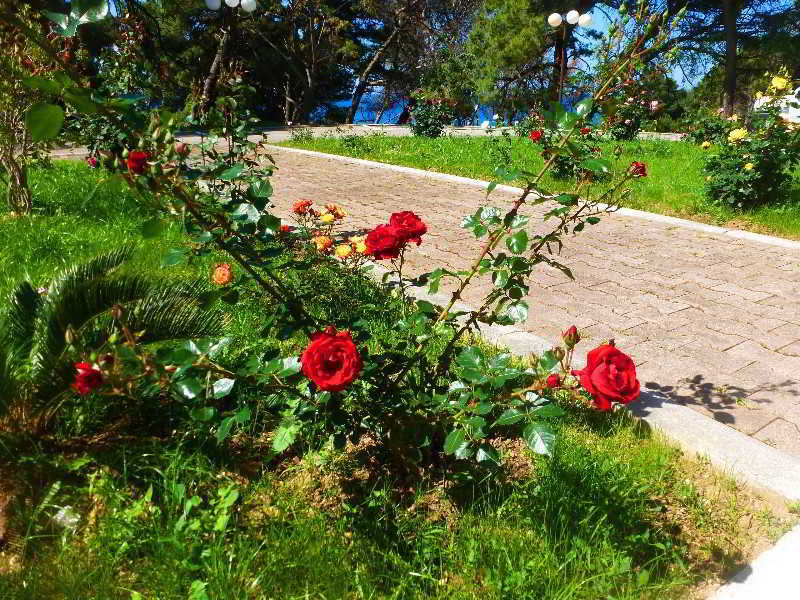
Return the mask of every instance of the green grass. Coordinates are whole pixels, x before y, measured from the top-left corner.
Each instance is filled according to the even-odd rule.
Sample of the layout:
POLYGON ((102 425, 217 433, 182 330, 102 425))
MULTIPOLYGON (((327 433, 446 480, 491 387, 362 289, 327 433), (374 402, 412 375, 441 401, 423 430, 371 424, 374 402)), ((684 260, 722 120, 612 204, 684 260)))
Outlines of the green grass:
MULTIPOLYGON (((495 474, 437 467, 402 474, 390 470, 382 449, 365 441, 343 453, 319 446, 283 460, 267 460, 269 418, 252 390, 238 389, 239 398, 258 408, 251 424, 220 448, 202 427, 179 420, 175 406, 156 405, 119 439, 92 441, 103 428, 77 406, 67 408, 64 425, 49 439, 33 444, 0 438, 0 474, 14 472, 24 501, 14 506, 12 525, 16 535, 0 552, 0 598, 11 600, 72 599, 214 599, 457 598, 616 599, 683 598, 694 582, 725 575, 742 565, 754 544, 775 538, 795 519, 713 471, 707 464, 690 460, 631 418, 575 411, 557 425, 558 439, 553 459, 536 457, 514 443, 501 446, 506 466, 495 474), (54 523, 52 517, 65 505, 81 517, 74 534, 54 523), (229 507, 218 501, 229 485, 240 495, 229 507), (186 501, 196 495, 199 503, 186 512, 186 501)), ((137 243, 136 257, 129 267, 177 277, 206 276, 215 256, 170 270, 160 268, 161 255, 181 240, 180 225, 174 224, 157 239, 142 240, 137 232, 150 213, 118 183, 103 183, 87 201, 98 176, 79 163, 58 163, 54 169, 32 173, 39 211, 32 219, 0 218, 0 239, 6 273, 0 285, 4 295, 21 276, 44 282, 59 268, 125 242, 137 243)), ((308 274, 316 291, 316 311, 328 310, 331 321, 357 309, 370 324, 374 336, 391 337, 388 315, 399 307, 369 281, 323 270, 308 274)), ((258 334, 268 303, 253 295, 237 305, 231 330, 235 343, 225 359, 231 364, 279 343, 258 334)))
MULTIPOLYGON (((633 186, 634 192, 625 205, 631 208, 792 238, 800 239, 800 182, 795 187, 792 200, 782 205, 762 207, 751 211, 739 212, 712 204, 703 195, 705 175, 703 171, 704 151, 692 143, 655 140, 641 140, 622 144, 622 154, 615 161, 618 168, 625 169, 633 160, 647 163, 650 175, 633 186)), ((494 167, 500 164, 498 148, 508 148, 516 165, 536 172, 544 163, 530 140, 513 137, 504 141, 500 135, 476 137, 444 137, 433 139, 418 137, 396 137, 377 134, 366 136, 323 137, 282 142, 283 145, 367 159, 491 181, 494 167)), ((562 191, 569 189, 569 182, 555 180, 547 174, 543 181, 544 189, 562 191)), ((613 157, 615 142, 598 143, 604 157, 613 157)))

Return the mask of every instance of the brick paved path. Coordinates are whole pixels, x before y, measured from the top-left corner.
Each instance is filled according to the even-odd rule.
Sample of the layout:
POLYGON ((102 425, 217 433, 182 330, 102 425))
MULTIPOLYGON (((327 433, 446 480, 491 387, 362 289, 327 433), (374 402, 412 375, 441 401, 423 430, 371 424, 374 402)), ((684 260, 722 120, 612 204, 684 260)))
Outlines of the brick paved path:
MULTIPOLYGON (((577 280, 573 282, 549 266, 538 271, 528 300, 531 307, 527 330, 555 341, 566 326, 576 323, 586 340, 579 347, 586 350, 610 338, 635 359, 641 383, 785 452, 800 457, 800 266, 800 251, 617 214, 604 217, 601 223, 568 240, 561 260, 570 266, 577 280)), ((410 253, 409 267, 418 275, 439 266, 466 268, 481 244, 459 226, 461 219, 485 203, 485 191, 471 185, 443 181, 327 158, 276 151, 275 201, 284 216, 290 203, 299 197, 342 204, 351 215, 351 223, 369 227, 386 221, 392 211, 412 210, 425 218, 430 230, 422 246, 410 253)), ((492 285, 488 278, 473 285, 463 299, 474 307, 492 285)), ((496 190, 489 198, 489 203, 500 206, 514 199, 514 195, 496 190)), ((544 212, 540 209, 526 209, 529 213, 544 212)))

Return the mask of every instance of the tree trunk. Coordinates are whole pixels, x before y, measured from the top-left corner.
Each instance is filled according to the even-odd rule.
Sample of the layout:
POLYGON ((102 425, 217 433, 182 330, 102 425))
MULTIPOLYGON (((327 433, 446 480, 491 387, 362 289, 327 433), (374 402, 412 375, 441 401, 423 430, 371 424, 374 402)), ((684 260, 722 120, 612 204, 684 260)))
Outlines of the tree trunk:
POLYGON ((355 88, 351 100, 351 104, 346 119, 346 124, 352 124, 359 105, 368 86, 368 79, 381 57, 396 37, 398 33, 397 27, 378 49, 375 53, 373 57, 359 76, 358 83, 355 88))
POLYGON ((17 215, 29 215, 32 209, 32 195, 28 184, 25 164, 21 164, 12 158, 7 157, 2 162, 3 167, 6 171, 8 176, 8 183, 7 198, 9 209, 17 215))
POLYGON ((729 117, 733 114, 734 110, 736 90, 737 68, 737 28, 736 24, 737 16, 737 11, 735 0, 723 0, 723 19, 725 38, 725 70, 724 87, 723 110, 725 116, 729 117))
POLYGON ((204 115, 208 110, 213 99, 216 85, 222 65, 227 44, 229 37, 229 32, 226 28, 218 46, 217 52, 211 66, 209 73, 204 82, 203 91, 201 102, 201 111, 204 115))

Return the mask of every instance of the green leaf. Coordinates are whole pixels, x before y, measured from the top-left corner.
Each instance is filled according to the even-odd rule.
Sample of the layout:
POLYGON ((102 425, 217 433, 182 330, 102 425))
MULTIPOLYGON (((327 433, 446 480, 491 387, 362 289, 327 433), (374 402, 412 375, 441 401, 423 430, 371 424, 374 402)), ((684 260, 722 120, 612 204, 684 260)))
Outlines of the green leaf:
POLYGON ((559 406, 555 404, 548 404, 534 408, 532 412, 538 417, 545 418, 555 418, 564 416, 566 414, 564 410, 559 406))
POLYGON ((192 377, 191 379, 185 379, 177 382, 176 387, 181 395, 190 400, 195 398, 202 393, 204 385, 192 377))
POLYGON ((301 427, 299 423, 292 422, 290 423, 280 425, 276 430, 273 439, 272 447, 275 452, 281 452, 283 451, 293 444, 301 427))
POLYGON ((476 462, 491 462, 495 464, 500 464, 500 458, 499 454, 495 448, 485 442, 479 446, 476 455, 476 462))
POLYGON ((446 454, 450 455, 454 454, 467 445, 465 433, 462 429, 457 429, 450 432, 446 438, 444 444, 444 450, 446 454))
POLYGON ((266 233, 272 235, 276 235, 280 232, 281 222, 280 218, 270 214, 262 214, 258 222, 259 228, 266 233))
POLYGON ((183 248, 172 248, 165 254, 162 260, 162 266, 168 267, 177 265, 182 263, 186 261, 187 255, 187 250, 183 248))
POLYGON ((23 83, 29 88, 38 90, 51 95, 60 95, 63 87, 59 82, 39 76, 32 76, 30 77, 26 77, 22 79, 23 83))
POLYGON ((98 112, 98 105, 92 98, 90 91, 80 88, 72 88, 64 91, 64 99, 78 111, 85 114, 94 114, 98 112))
POLYGON ((555 434, 551 427, 545 423, 531 423, 523 430, 523 436, 529 448, 535 453, 545 455, 552 456, 555 439, 555 434))
POLYGON ((496 270, 492 275, 493 282, 496 287, 500 288, 504 288, 508 282, 510 276, 509 272, 505 269, 496 270))
POLYGON ((481 368, 483 365, 483 357, 480 351, 477 347, 467 347, 460 353, 456 359, 456 363, 460 366, 466 368, 481 368))
POLYGON ((227 378, 223 378, 218 380, 214 383, 212 387, 213 393, 213 397, 217 399, 222 398, 226 396, 231 392, 233 388, 235 383, 234 379, 227 378))
POLYGON ((596 174, 606 174, 611 172, 612 164, 608 160, 599 158, 591 158, 581 163, 581 167, 596 174))
POLYGON ((63 37, 72 37, 76 34, 78 25, 80 24, 80 21, 72 15, 68 15, 46 11, 44 11, 45 16, 57 26, 57 34, 63 37))
POLYGON ((235 221, 246 223, 257 223, 260 218, 260 212, 253 204, 247 203, 243 203, 238 205, 231 215, 235 221))
POLYGON ((493 423, 492 427, 512 425, 522 420, 525 415, 522 411, 514 408, 509 408, 500 415, 497 420, 493 423))
POLYGON ((206 407, 196 408, 191 411, 191 417, 197 421, 206 422, 210 421, 216 413, 216 408, 207 406, 206 407))
POLYGON ((141 234, 143 238, 148 239, 157 237, 164 231, 164 222, 157 217, 155 217, 144 222, 141 227, 141 234))
POLYGON ((299 357, 295 356, 293 357, 287 357, 280 360, 280 369, 277 373, 277 376, 283 378, 299 373, 302 368, 302 364, 299 357))
POLYGON ((268 179, 261 179, 253 182, 249 187, 248 192, 251 196, 258 198, 267 198, 272 195, 273 189, 268 179))
POLYGON ((524 228, 515 232, 506 238, 506 244, 508 248, 512 253, 519 254, 526 250, 528 243, 528 235, 524 228))
POLYGON ((592 98, 587 98, 578 103, 575 108, 576 114, 582 118, 588 116, 591 111, 593 107, 593 102, 592 98))
POLYGON ((71 5, 71 16, 77 19, 81 24, 86 23, 99 21, 105 18, 108 14, 108 0, 72 0, 71 5))
POLYGON ((216 439, 218 443, 222 443, 228 436, 230 432, 235 421, 235 417, 228 417, 223 419, 216 431, 216 439))
POLYGON ((55 138, 59 133, 62 127, 64 120, 64 110, 59 106, 46 103, 36 103, 27 112, 25 116, 25 124, 30 134, 33 141, 45 141, 55 138))
POLYGON ((515 323, 519 323, 527 321, 529 310, 528 304, 524 300, 520 300, 509 305, 506 309, 504 314, 515 323))
POLYGON ((237 179, 245 169, 245 165, 240 163, 239 163, 223 171, 219 176, 220 179, 227 181, 231 181, 237 179))

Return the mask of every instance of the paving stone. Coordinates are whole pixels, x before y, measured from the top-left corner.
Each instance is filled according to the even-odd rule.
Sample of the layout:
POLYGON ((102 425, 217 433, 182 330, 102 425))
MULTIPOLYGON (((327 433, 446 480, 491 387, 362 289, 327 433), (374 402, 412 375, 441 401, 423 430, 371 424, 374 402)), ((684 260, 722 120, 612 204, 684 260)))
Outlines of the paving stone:
POLYGON ((765 443, 794 456, 800 457, 800 428, 795 424, 787 421, 781 418, 777 418, 755 433, 753 437, 760 440, 765 443))

